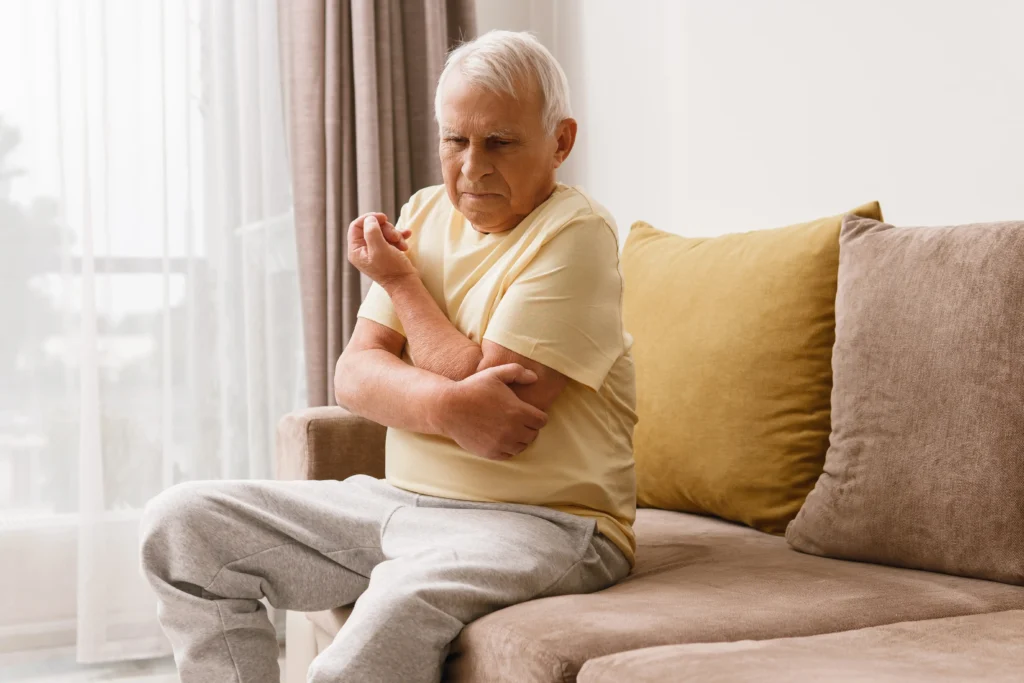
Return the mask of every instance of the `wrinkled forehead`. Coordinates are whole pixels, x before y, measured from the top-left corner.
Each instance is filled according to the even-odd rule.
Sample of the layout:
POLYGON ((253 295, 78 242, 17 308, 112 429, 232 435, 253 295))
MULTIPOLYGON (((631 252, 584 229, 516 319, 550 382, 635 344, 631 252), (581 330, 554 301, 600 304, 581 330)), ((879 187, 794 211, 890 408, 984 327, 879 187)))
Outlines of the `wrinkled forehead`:
POLYGON ((516 134, 535 126, 543 126, 542 104, 537 87, 533 83, 517 84, 511 92, 495 88, 491 85, 472 81, 457 71, 449 76, 441 85, 440 107, 438 113, 438 122, 442 132, 496 136, 516 134))
POLYGON ((456 137, 514 138, 522 136, 529 128, 516 118, 500 114, 490 116, 488 112, 466 111, 457 108, 451 108, 446 116, 443 108, 439 124, 441 138, 456 137))

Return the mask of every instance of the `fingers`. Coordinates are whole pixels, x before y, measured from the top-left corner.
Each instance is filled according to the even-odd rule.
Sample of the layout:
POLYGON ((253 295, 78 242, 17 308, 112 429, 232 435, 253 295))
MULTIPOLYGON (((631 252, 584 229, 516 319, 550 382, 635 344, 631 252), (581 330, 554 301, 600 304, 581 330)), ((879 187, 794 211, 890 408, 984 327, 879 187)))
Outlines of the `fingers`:
POLYGON ((348 232, 348 247, 350 251, 365 246, 363 231, 362 221, 358 219, 350 224, 348 232))
POLYGON ((520 384, 532 384, 538 380, 537 374, 532 370, 519 366, 521 370, 514 382, 520 384))
POLYGON ((387 217, 385 214, 378 212, 368 212, 356 218, 350 225, 350 231, 354 228, 363 229, 365 220, 370 216, 374 216, 381 225, 387 223, 387 217))
POLYGON ((393 245, 403 251, 407 251, 408 247, 402 232, 408 232, 411 236, 411 232, 407 231, 399 232, 394 225, 388 222, 385 222, 381 224, 382 226, 382 231, 386 240, 393 245))
POLYGON ((506 384, 516 383, 525 371, 527 370, 517 363, 510 363, 493 367, 483 371, 489 373, 496 377, 506 384))
POLYGON ((488 369, 502 381, 507 384, 517 383, 518 384, 530 384, 536 382, 538 378, 537 374, 533 371, 525 368, 521 365, 517 363, 510 363, 488 369))
POLYGON ((547 424, 548 420, 547 414, 533 406, 524 402, 524 419, 523 424, 530 429, 535 430, 540 430, 547 424))
POLYGON ((349 243, 352 244, 355 238, 360 247, 363 243, 363 234, 369 219, 374 219, 381 228, 383 236, 386 241, 402 251, 407 251, 409 247, 405 240, 412 236, 412 230, 405 229, 400 231, 391 223, 387 219, 386 214, 379 212, 369 212, 355 219, 349 226, 349 243))
POLYGON ((403 229, 402 231, 398 231, 396 227, 395 232, 399 237, 399 241, 394 245, 403 251, 407 251, 409 247, 406 241, 412 235, 412 231, 408 229, 403 229))
POLYGON ((371 214, 366 217, 363 226, 364 237, 368 248, 371 253, 386 247, 387 243, 384 237, 381 226, 375 215, 371 214))
POLYGON ((539 432, 531 431, 532 436, 527 437, 526 440, 515 441, 505 444, 501 449, 501 459, 505 459, 519 455, 531 445, 539 432))
POLYGON ((500 444, 491 455, 491 459, 499 459, 503 460, 519 455, 534 443, 539 434, 538 430, 522 426, 505 435, 500 444))
POLYGON ((529 428, 524 426, 518 430, 513 438, 516 443, 521 443, 524 447, 532 443, 537 437, 539 433, 538 430, 529 428))
POLYGON ((507 459, 521 454, 528 446, 528 444, 520 442, 509 444, 503 447, 501 453, 501 459, 507 459))

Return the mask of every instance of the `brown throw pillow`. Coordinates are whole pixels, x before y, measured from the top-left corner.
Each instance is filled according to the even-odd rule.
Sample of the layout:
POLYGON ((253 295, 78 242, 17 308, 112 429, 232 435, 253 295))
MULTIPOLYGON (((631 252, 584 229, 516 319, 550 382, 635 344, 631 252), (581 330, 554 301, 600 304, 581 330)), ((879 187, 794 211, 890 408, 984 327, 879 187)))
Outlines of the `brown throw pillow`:
POLYGON ((1024 222, 985 224, 935 228, 900 228, 870 219, 847 217, 841 230, 839 278, 836 305, 836 340, 833 355, 832 430, 823 473, 786 535, 795 549, 814 554, 1024 584, 1024 222))

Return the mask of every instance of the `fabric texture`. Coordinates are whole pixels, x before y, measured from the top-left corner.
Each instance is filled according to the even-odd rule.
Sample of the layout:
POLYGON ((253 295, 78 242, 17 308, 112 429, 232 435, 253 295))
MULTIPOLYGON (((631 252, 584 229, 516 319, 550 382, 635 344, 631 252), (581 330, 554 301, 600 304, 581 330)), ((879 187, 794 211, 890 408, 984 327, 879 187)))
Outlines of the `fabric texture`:
POLYGON ((587 659, 657 645, 757 640, 828 633, 892 623, 1024 608, 1024 588, 994 582, 817 557, 793 551, 782 538, 709 517, 640 508, 635 525, 638 543, 636 566, 630 576, 615 586, 591 595, 557 597, 520 604, 486 616, 467 627, 454 644, 448 666, 450 681, 471 683, 550 683, 571 681, 587 659))
POLYGON ((664 683, 668 681, 700 681, 704 683, 797 683, 827 681, 834 683, 958 683, 983 680, 987 683, 1016 683, 1021 680, 1024 663, 1024 611, 1007 611, 998 613, 903 623, 813 637, 700 645, 670 646, 644 649, 591 660, 582 669, 577 680, 581 683, 664 683))
MULTIPOLYGON (((631 342, 622 322, 622 276, 619 270, 617 236, 612 217, 581 190, 558 184, 553 194, 512 230, 495 234, 479 233, 453 206, 442 186, 419 191, 404 208, 396 227, 412 230, 408 253, 430 294, 458 330, 472 341, 490 340, 566 375, 570 380, 548 412, 549 421, 534 442, 515 458, 499 461, 471 455, 450 439, 389 428, 385 471, 389 482, 406 490, 445 498, 540 505, 596 519, 599 530, 613 540, 632 561, 634 544, 631 526, 635 513, 635 485, 632 451, 635 397, 631 342)), ((358 314, 402 333, 402 328, 386 291, 374 284, 358 314)))
MULTIPOLYGON (((660 231, 642 222, 633 225, 623 252, 626 326, 634 336, 639 422, 635 437, 639 505, 664 509, 711 514, 773 533, 783 533, 821 473, 830 429, 831 356, 833 340, 840 215, 789 227, 712 238, 686 238, 660 231)), ((881 218, 879 204, 872 203, 853 210, 859 215, 881 218)))
POLYGON ((276 480, 304 479, 309 480, 343 480, 356 474, 365 474, 377 478, 384 477, 384 456, 386 428, 369 420, 355 415, 338 406, 308 408, 285 415, 278 423, 276 447, 276 480))
POLYGON ((278 0, 279 27, 292 171, 309 405, 333 404, 333 367, 354 327, 357 309, 370 283, 346 259, 347 226, 360 214, 380 210, 390 217, 414 190, 440 181, 437 131, 433 116, 434 91, 448 48, 475 35, 475 3, 469 0, 278 0))
POLYGON ((873 220, 850 218, 842 226, 832 404, 832 435, 824 473, 786 535, 793 547, 810 553, 1024 584, 1024 400, 1024 222, 933 228, 896 227, 873 220))
POLYGON ((529 599, 602 589, 627 575, 630 564, 614 544, 595 532, 595 521, 541 507, 454 501, 413 494, 362 474, 343 481, 266 481, 198 482, 172 487, 149 503, 142 521, 142 568, 160 600, 159 618, 171 641, 181 679, 187 683, 278 683, 277 639, 260 598, 279 608, 308 612, 355 602, 341 635, 315 659, 309 671, 309 682, 368 681, 383 683, 438 683, 449 645, 466 624, 487 613, 529 599))

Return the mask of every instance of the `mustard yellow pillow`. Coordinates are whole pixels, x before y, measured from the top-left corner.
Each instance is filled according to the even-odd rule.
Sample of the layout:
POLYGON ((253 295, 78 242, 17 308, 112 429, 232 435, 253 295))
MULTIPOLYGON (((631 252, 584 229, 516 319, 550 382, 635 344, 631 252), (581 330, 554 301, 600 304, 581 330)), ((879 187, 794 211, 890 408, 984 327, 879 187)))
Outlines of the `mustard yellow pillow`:
MULTIPOLYGON (((714 515, 772 533, 783 534, 821 473, 830 433, 831 354, 835 336, 835 302, 842 215, 782 228, 709 238, 686 238, 658 230, 642 221, 633 225, 624 248, 625 325, 633 336, 639 421, 634 439, 639 505, 714 515)), ((852 213, 881 221, 878 202, 856 208, 852 213)))

